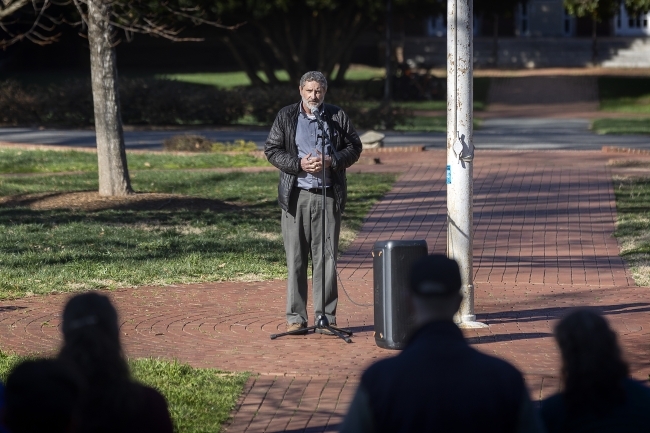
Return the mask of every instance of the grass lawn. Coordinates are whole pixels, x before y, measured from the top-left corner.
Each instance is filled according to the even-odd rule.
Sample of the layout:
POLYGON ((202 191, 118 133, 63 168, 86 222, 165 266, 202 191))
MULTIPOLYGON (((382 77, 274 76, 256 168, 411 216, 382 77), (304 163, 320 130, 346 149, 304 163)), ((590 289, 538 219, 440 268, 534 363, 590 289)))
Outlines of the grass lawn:
MULTIPOLYGON (((0 173, 50 173, 80 171, 87 172, 97 172, 97 155, 93 152, 42 150, 31 150, 27 151, 13 148, 0 148, 0 173)), ((130 170, 162 170, 195 169, 270 166, 264 158, 258 158, 246 153, 238 154, 204 153, 178 155, 167 153, 154 152, 148 153, 132 153, 127 151, 127 159, 130 170)))
MULTIPOLYGON (((244 71, 237 71, 235 72, 215 72, 193 73, 183 73, 156 75, 157 78, 169 79, 198 84, 211 85, 217 87, 226 89, 241 86, 247 86, 252 83, 244 71)), ((280 81, 288 81, 288 74, 284 71, 277 71, 276 75, 280 81)), ((264 72, 258 72, 258 76, 265 81, 268 81, 264 72)))
MULTIPOLYGON (((138 359, 129 361, 133 377, 137 380, 147 385, 154 387, 164 395, 168 403, 176 433, 210 433, 220 431, 223 423, 227 421, 231 412, 234 407, 248 377, 247 373, 231 374, 212 369, 196 369, 184 364, 166 361, 150 359, 138 359)), ((4 383, 8 374, 14 366, 28 358, 5 354, 0 352, 0 378, 4 383)))
MULTIPOLYGON (((222 88, 230 88, 238 86, 244 86, 252 84, 245 73, 239 72, 207 73, 175 74, 160 75, 159 78, 173 79, 193 83, 211 85, 222 88)), ((357 65, 350 68, 346 73, 346 79, 352 81, 366 81, 375 78, 382 78, 385 74, 383 68, 377 68, 366 66, 357 65)), ((486 107, 490 81, 490 77, 474 77, 474 111, 483 111, 486 107)), ((431 101, 396 101, 395 105, 414 110, 435 111, 446 111, 446 100, 433 100, 431 101)), ((277 74, 279 79, 283 81, 288 81, 288 74, 284 71, 278 71, 277 74)), ((368 106, 373 106, 378 104, 378 102, 372 101, 368 101, 368 106)), ((266 75, 260 71, 259 76, 266 81, 266 75)))
POLYGON ((592 122, 591 129, 598 134, 650 134, 650 117, 643 119, 597 119, 592 122))
POLYGON ((598 80, 598 86, 600 101, 600 109, 604 111, 639 113, 650 113, 650 77, 600 77, 598 80))
MULTIPOLYGON (((38 204, 75 191, 96 191, 98 187, 96 172, 50 175, 0 176, 0 200, 6 200, 0 209, 0 300, 56 291, 77 291, 102 288, 230 280, 245 281, 281 278, 285 276, 286 266, 279 221, 280 211, 276 202, 278 172, 244 173, 217 173, 210 171, 164 170, 141 170, 132 172, 132 185, 140 193, 176 194, 164 199, 147 199, 135 206, 121 204, 90 210, 75 208, 72 204, 48 208, 38 204), (40 194, 20 198, 19 194, 40 194), (191 202, 180 200, 193 197, 191 202)), ((342 247, 349 243, 372 205, 388 191, 395 179, 394 175, 372 174, 349 174, 349 203, 343 220, 342 247)))
MULTIPOLYGON (((617 209, 617 219, 615 235, 619 240, 621 247, 621 254, 628 264, 637 285, 644 286, 650 286, 650 178, 614 178, 614 185, 617 209)), ((646 163, 646 167, 650 168, 650 163, 646 163)))
MULTIPOLYGON (((158 78, 172 79, 192 83, 210 85, 221 88, 231 88, 239 86, 247 86, 252 83, 244 71, 239 71, 235 72, 218 72, 166 74, 157 75, 158 78)), ((384 69, 366 66, 355 65, 346 72, 345 76, 347 80, 356 81, 361 81, 384 76, 384 69)), ((289 76, 287 72, 283 70, 278 70, 276 75, 280 81, 289 82, 289 76)), ((264 81, 268 82, 266 74, 260 71, 257 75, 264 81)), ((332 75, 336 77, 336 70, 332 75)))

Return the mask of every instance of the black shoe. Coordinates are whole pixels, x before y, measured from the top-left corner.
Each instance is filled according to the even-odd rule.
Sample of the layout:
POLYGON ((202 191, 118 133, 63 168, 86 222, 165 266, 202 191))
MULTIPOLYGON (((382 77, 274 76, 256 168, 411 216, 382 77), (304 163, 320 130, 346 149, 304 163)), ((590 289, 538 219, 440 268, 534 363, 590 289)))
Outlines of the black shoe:
POLYGON ((306 325, 303 323, 287 323, 286 332, 290 332, 294 333, 291 335, 303 335, 307 334, 306 325), (295 331, 301 331, 299 332, 293 332, 295 331))

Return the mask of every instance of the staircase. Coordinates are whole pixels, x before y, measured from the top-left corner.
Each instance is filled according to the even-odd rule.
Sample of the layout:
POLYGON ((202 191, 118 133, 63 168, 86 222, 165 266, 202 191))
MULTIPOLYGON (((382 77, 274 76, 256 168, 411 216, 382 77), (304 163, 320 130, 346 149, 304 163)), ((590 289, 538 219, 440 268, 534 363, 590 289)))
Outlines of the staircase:
POLYGON ((636 38, 629 47, 617 50, 609 59, 602 62, 602 67, 621 68, 650 68, 650 38, 636 38))

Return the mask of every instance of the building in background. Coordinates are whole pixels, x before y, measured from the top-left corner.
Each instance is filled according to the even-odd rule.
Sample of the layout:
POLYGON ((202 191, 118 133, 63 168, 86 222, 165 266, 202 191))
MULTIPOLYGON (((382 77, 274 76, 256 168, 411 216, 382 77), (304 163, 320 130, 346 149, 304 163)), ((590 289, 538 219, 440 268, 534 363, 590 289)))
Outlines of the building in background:
POLYGON ((563 0, 531 0, 517 4, 515 15, 515 35, 521 37, 568 37, 576 35, 576 18, 568 14, 563 5, 563 0))
POLYGON ((648 23, 650 19, 650 13, 637 16, 630 16, 627 12, 625 7, 621 3, 619 12, 614 19, 614 34, 618 36, 650 36, 650 28, 648 23))
MULTIPOLYGON (((489 12, 474 17, 474 59, 476 67, 521 68, 560 67, 582 67, 596 64, 606 67, 650 67, 650 14, 638 16, 629 16, 623 4, 612 19, 597 23, 596 32, 598 41, 597 55, 594 59, 592 41, 593 23, 590 17, 577 18, 567 13, 563 0, 528 0, 519 2, 512 10, 496 15, 489 12)), ((407 25, 401 41, 405 59, 412 59, 421 64, 443 66, 446 62, 446 21, 444 15, 426 19, 420 27, 414 22, 407 25)))

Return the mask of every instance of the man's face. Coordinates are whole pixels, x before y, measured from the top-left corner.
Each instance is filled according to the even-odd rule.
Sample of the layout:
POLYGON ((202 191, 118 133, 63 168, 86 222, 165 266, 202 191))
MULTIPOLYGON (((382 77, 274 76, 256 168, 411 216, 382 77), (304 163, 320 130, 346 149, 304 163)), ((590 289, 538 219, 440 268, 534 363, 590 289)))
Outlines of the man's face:
POLYGON ((326 89, 321 86, 317 81, 307 81, 302 88, 299 88, 303 103, 306 109, 310 110, 319 106, 323 102, 326 93, 326 89))

